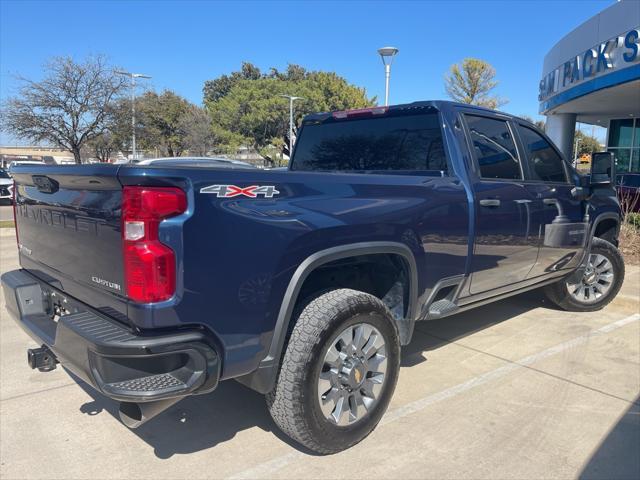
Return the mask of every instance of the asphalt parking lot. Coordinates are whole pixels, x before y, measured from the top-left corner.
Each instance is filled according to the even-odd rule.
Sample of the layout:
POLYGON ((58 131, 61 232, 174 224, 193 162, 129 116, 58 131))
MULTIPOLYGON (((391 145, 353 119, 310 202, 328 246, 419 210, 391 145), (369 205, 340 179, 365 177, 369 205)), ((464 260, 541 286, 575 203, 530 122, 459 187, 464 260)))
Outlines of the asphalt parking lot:
MULTIPOLYGON (((261 396, 233 381, 224 383, 212 394, 186 399, 138 430, 129 430, 116 419, 117 404, 76 383, 62 368, 45 374, 28 369, 25 350, 34 343, 9 317, 0 298, 0 477, 4 479, 47 478, 155 478, 421 478, 482 479, 564 478, 640 479, 640 268, 628 265, 626 281, 618 298, 603 311, 580 315, 557 311, 545 305, 536 291, 446 319, 419 324, 413 343, 404 350, 400 378, 390 409, 380 425, 365 441, 348 451, 325 457, 309 455, 276 430, 261 396)), ((0 229, 0 269, 4 272, 18 266, 13 229, 0 229)))

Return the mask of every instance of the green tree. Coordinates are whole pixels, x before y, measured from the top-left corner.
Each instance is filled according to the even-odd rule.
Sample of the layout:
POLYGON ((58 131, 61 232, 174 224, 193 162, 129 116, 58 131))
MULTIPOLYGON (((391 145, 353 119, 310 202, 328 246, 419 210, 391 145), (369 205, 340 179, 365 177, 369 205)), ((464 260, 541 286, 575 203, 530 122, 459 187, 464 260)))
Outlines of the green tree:
POLYGON ((581 130, 576 130, 575 135, 573 153, 574 159, 577 155, 578 159, 582 154, 591 154, 596 152, 600 152, 602 148, 597 138, 593 136, 585 134, 581 130), (575 151, 577 146, 577 152, 575 151))
POLYGON ((534 125, 543 131, 545 130, 546 123, 545 119, 535 120, 531 117, 527 115, 521 115, 521 117, 534 125))
POLYGON ((495 79, 496 73, 495 69, 488 63, 482 60, 471 58, 465 58, 461 63, 452 65, 449 72, 445 77, 445 89, 450 98, 458 102, 481 106, 494 109, 507 103, 507 100, 500 98, 492 93, 498 83, 495 79))
POLYGON ((289 121, 289 103, 280 95, 287 94, 303 97, 295 103, 294 124, 299 125, 303 116, 312 112, 361 108, 375 105, 376 98, 368 98, 364 89, 351 85, 343 78, 332 72, 308 71, 298 65, 289 65, 284 73, 272 68, 268 74, 261 74, 257 77, 258 70, 243 63, 243 70, 205 83, 205 104, 213 120, 213 124, 235 135, 235 139, 242 138, 247 145, 252 147, 273 164, 278 164, 277 155, 273 155, 274 147, 281 153, 288 153, 286 146, 288 137, 289 121))
POLYGON ((192 106, 186 99, 169 90, 165 90, 160 94, 153 92, 146 92, 142 97, 138 99, 136 104, 139 111, 141 127, 139 136, 141 145, 145 148, 153 149, 158 148, 171 157, 180 156, 187 147, 187 134, 184 129, 184 117, 189 113, 192 106))
POLYGON ((223 154, 234 153, 243 142, 243 138, 225 130, 213 124, 211 117, 206 109, 194 105, 190 105, 189 109, 181 118, 179 122, 179 129, 184 135, 184 143, 190 155, 205 156, 211 153, 218 153, 223 154))
POLYGON ((114 138, 113 134, 110 131, 106 130, 94 137, 85 144, 83 151, 83 157, 94 157, 101 162, 107 162, 111 159, 112 155, 119 150, 118 145, 114 138))
POLYGON ((2 108, 2 128, 18 137, 35 142, 47 142, 63 148, 73 153, 76 163, 81 163, 81 151, 86 144, 103 133, 108 127, 110 106, 128 89, 125 80, 116 74, 103 56, 96 56, 78 63, 69 57, 54 57, 45 67, 45 78, 37 82, 20 77, 22 85, 17 96, 7 99, 2 108))
POLYGON ((185 137, 184 141, 188 150, 190 155, 205 156, 214 146, 216 139, 212 126, 211 118, 206 110, 195 105, 191 105, 185 114, 179 119, 179 129, 184 133, 185 137))
POLYGON ((214 102, 225 96, 236 83, 242 80, 256 80, 262 77, 262 75, 259 68, 248 62, 242 62, 241 71, 233 72, 229 75, 223 75, 215 79, 205 81, 203 89, 204 101, 205 103, 214 102))

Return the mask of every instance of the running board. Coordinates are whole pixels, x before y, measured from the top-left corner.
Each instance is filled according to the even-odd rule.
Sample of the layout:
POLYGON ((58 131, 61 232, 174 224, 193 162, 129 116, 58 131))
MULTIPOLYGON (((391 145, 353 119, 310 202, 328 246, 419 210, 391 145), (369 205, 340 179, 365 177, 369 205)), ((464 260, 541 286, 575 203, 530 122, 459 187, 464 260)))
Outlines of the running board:
POLYGON ((460 308, 459 306, 451 300, 445 298, 434 302, 429 306, 428 312, 427 319, 435 319, 450 315, 460 308))
POLYGON ((460 276, 448 277, 438 282, 431 293, 426 305, 426 311, 423 310, 422 320, 429 320, 441 318, 455 313, 459 308, 457 301, 460 292, 465 282, 465 276, 460 276))
MULTIPOLYGON (((428 308, 422 320, 433 320, 459 313, 481 306, 501 300, 532 290, 557 282, 562 279, 565 275, 558 275, 540 282, 528 284, 496 295, 483 297, 470 301, 466 298, 461 299, 463 303, 459 304, 446 298, 434 301, 428 308)), ((457 303, 458 299, 456 295, 454 299, 457 303)))

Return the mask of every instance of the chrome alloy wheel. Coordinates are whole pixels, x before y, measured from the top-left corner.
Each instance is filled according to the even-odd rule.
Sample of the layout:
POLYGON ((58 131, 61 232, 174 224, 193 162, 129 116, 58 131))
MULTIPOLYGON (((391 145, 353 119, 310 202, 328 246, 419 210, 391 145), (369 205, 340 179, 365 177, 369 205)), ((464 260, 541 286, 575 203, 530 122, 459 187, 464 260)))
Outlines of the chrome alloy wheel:
POLYGON ((586 268, 582 277, 577 281, 573 278, 567 281, 567 287, 569 292, 574 299, 582 303, 589 304, 594 303, 601 299, 612 288, 614 281, 614 275, 613 266, 610 260, 601 254, 591 254, 586 268))
POLYGON ((318 381, 318 398, 321 411, 329 421, 339 426, 350 425, 364 418, 377 402, 386 378, 387 359, 385 342, 381 333, 372 324, 360 323, 348 327, 336 336, 330 343, 325 355, 318 381))

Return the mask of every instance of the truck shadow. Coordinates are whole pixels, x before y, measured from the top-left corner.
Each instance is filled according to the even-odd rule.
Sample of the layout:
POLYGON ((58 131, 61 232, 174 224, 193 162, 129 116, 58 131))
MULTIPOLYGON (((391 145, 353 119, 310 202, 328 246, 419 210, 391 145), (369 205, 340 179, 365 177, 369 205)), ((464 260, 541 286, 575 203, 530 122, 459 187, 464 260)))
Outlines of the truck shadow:
POLYGON ((499 301, 445 318, 416 323, 414 335, 410 344, 402 348, 401 367, 411 367, 427 361, 424 355, 425 353, 505 321, 539 307, 556 308, 547 302, 539 290, 533 290, 499 301))
POLYGON ((640 455, 637 450, 640 443, 640 396, 636 399, 622 415, 617 423, 609 432, 594 452, 578 477, 581 480, 606 480, 610 479, 633 480, 640 478, 640 455))
MULTIPOLYGON (((158 458, 167 459, 176 454, 186 454, 212 448, 231 439, 241 431, 257 427, 272 434, 301 452, 313 455, 311 451, 295 443, 280 431, 269 415, 263 396, 236 382, 228 381, 221 383, 215 391, 209 394, 187 397, 144 425, 132 431, 142 440, 154 448, 154 453, 158 458)), ((403 348, 401 364, 405 368, 426 361, 425 354, 455 340, 509 319, 541 305, 541 296, 535 292, 525 294, 443 319, 419 324, 411 344, 403 348)), ((88 415, 95 415, 107 412, 118 419, 118 403, 99 394, 83 382, 78 383, 94 399, 80 407, 80 411, 88 415)))

